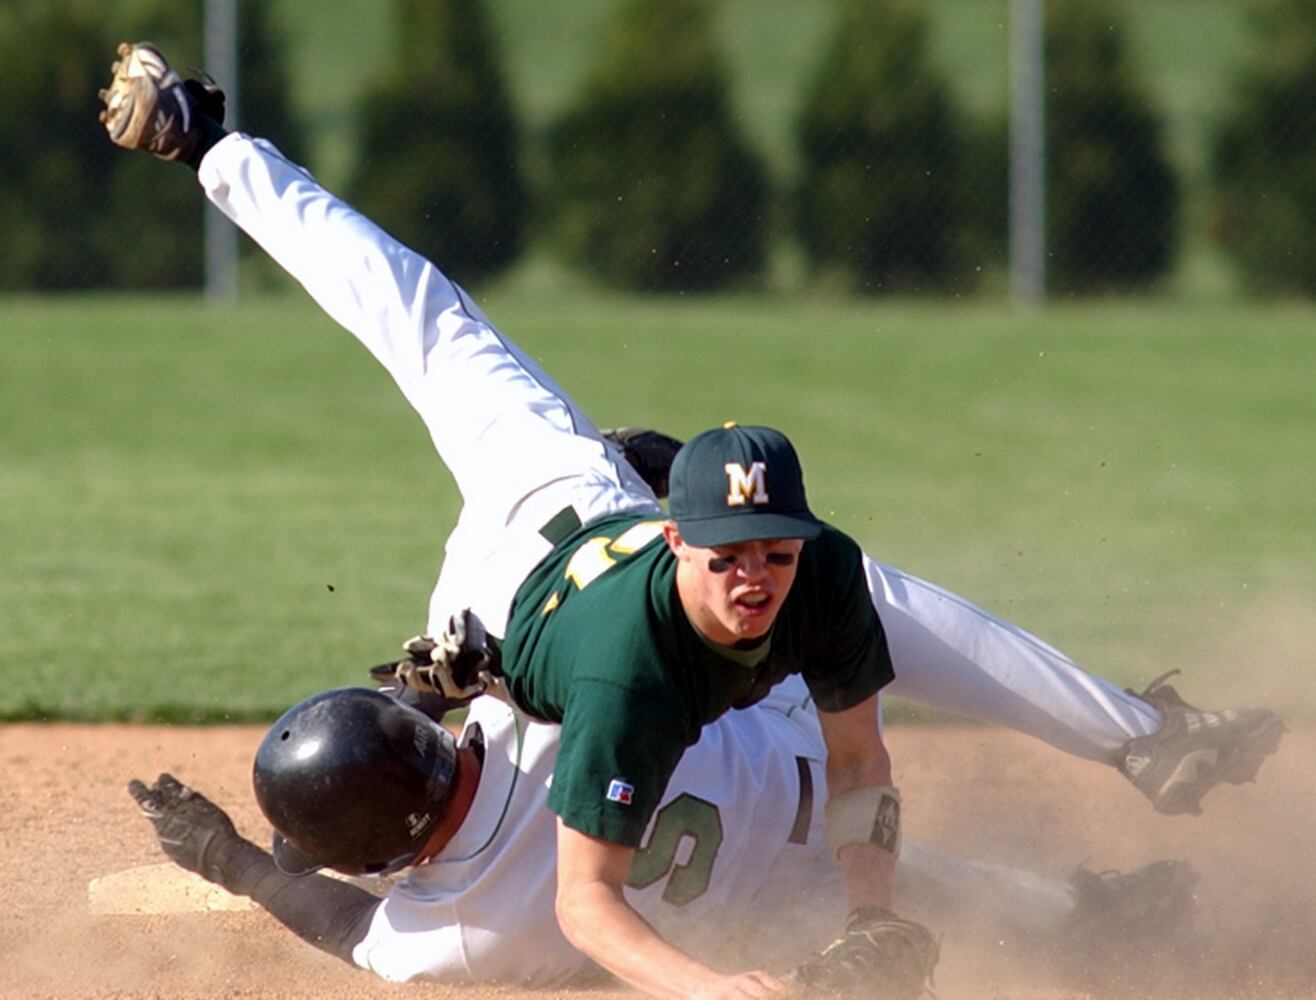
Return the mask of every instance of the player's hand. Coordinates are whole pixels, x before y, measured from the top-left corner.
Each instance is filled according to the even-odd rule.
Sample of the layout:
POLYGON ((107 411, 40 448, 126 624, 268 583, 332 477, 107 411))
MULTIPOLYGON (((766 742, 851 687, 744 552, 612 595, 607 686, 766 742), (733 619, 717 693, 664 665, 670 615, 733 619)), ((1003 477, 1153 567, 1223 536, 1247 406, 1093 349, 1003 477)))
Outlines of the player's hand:
POLYGON ((224 884, 224 862, 235 847, 243 842, 229 816, 202 794, 184 785, 169 773, 162 773, 150 787, 135 778, 127 787, 141 811, 152 823, 164 853, 180 866, 219 884, 224 884))
POLYGON ((923 926, 879 907, 865 906, 851 914, 845 934, 816 956, 797 967, 793 977, 796 984, 813 992, 821 991, 844 995, 854 994, 881 1000, 914 1000, 924 994, 931 985, 934 970, 939 958, 940 942, 923 926))
POLYGON ((373 679, 389 687, 393 681, 406 688, 421 692, 433 692, 444 698, 450 708, 464 705, 485 691, 500 670, 500 659, 497 647, 489 638, 480 619, 469 608, 451 617, 445 630, 438 636, 421 635, 413 637, 403 644, 406 659, 373 667, 370 672, 373 679))

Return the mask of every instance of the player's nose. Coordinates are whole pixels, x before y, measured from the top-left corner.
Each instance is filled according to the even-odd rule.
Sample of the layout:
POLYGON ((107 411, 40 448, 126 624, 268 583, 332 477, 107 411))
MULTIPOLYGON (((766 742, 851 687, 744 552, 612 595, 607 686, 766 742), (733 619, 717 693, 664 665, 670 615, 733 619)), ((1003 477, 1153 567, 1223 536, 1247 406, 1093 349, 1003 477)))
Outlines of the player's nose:
POLYGON ((751 546, 738 561, 738 567, 744 580, 753 582, 764 580, 769 576, 769 565, 766 551, 755 546, 751 546))

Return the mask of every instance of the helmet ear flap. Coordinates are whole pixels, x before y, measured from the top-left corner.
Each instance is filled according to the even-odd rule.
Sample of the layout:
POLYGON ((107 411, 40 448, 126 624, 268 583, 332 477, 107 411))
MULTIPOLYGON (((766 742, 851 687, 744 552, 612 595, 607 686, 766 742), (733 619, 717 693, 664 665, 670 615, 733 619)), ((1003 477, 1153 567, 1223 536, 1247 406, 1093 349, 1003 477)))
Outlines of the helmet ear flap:
POLYGON ((324 692, 293 706, 266 732, 253 763, 253 787, 258 804, 275 831, 273 853, 277 866, 287 874, 301 875, 326 867, 350 874, 384 874, 414 863, 443 815, 455 776, 457 751, 454 738, 433 719, 380 691, 353 686, 324 692))
POLYGON ((324 867, 324 863, 318 859, 300 851, 276 829, 272 834, 272 844, 271 853, 277 868, 285 875, 300 876, 313 873, 324 867))

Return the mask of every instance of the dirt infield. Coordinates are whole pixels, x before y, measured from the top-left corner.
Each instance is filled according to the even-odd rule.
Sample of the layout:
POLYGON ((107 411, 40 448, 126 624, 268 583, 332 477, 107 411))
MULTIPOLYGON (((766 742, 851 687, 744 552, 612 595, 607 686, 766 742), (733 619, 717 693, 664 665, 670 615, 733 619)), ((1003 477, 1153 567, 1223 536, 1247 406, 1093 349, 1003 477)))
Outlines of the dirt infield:
MULTIPOLYGON (((146 824, 123 789, 128 779, 170 770, 230 809, 241 831, 262 843, 267 837, 249 791, 249 764, 261 729, 24 725, 0 727, 0 894, 0 996, 7 998, 312 998, 339 1000, 360 997, 604 997, 616 990, 562 993, 388 985, 323 955, 289 935, 261 912, 124 917, 88 914, 87 885, 92 878, 162 859, 146 824)), ((1208 797, 1203 817, 1160 818, 1113 770, 1070 759, 1019 735, 978 727, 903 725, 888 730, 900 783, 906 794, 907 837, 1062 877, 1077 865, 1128 868, 1166 856, 1188 860, 1202 873, 1197 924, 1209 944, 1204 962, 1132 995, 1258 998, 1316 996, 1316 848, 1311 845, 1316 793, 1309 766, 1316 744, 1311 727, 1294 727, 1255 785, 1221 788, 1208 797)), ((1055 1000, 1092 995, 1050 980, 1003 954, 984 954, 948 935, 936 991, 943 1000, 1055 1000)))

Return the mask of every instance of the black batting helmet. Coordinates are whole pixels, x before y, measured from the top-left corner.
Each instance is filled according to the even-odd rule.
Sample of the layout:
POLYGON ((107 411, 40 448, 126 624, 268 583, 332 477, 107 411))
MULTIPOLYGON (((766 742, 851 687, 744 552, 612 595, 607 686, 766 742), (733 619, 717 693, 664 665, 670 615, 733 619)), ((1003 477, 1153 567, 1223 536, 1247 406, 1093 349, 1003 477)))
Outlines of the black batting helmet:
POLYGON ((258 749, 253 766, 253 783, 258 804, 275 830, 273 855, 278 868, 289 875, 301 875, 326 867, 350 874, 388 874, 414 862, 444 813, 457 763, 454 737, 429 717, 382 692, 353 686, 317 694, 290 708, 269 730, 258 749))

